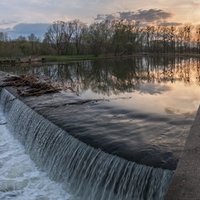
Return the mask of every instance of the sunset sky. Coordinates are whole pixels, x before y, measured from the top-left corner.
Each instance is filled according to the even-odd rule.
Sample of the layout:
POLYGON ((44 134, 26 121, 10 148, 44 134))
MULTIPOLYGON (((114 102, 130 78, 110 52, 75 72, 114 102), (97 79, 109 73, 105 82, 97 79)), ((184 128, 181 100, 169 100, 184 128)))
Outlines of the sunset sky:
POLYGON ((42 36, 51 23, 58 20, 67 21, 77 19, 89 24, 96 20, 111 19, 117 18, 118 19, 131 19, 139 21, 144 25, 148 24, 163 25, 177 25, 187 23, 200 24, 200 0, 149 0, 76 0, 28 0, 7 0, 0 2, 0 31, 7 32, 9 36, 16 37, 19 35, 25 35, 33 33, 38 36, 42 36))

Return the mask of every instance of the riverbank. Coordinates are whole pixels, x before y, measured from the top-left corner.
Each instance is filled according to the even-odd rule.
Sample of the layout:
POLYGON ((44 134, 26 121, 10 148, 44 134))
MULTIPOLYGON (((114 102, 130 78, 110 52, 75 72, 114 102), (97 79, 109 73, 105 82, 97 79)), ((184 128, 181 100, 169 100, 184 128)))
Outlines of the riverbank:
POLYGON ((95 60, 99 59, 106 58, 104 55, 98 56, 100 57, 96 57, 92 55, 69 55, 57 56, 45 55, 47 56, 42 56, 42 60, 46 62, 62 61, 72 61, 87 60, 95 60))
MULTIPOLYGON (((159 57, 157 58, 164 57, 169 57, 188 58, 200 58, 200 54, 184 53, 177 54, 171 53, 158 53, 160 54, 154 53, 138 53, 136 54, 129 55, 123 54, 116 54, 118 55, 110 54, 102 54, 97 57, 93 55, 61 55, 63 56, 57 55, 46 55, 32 56, 35 57, 40 57, 39 62, 62 62, 75 61, 90 60, 109 59, 118 59, 135 57, 139 57, 143 56, 148 57, 159 57)), ((0 63, 1 65, 1 60, 3 65, 6 59, 6 63, 9 62, 15 63, 16 64, 21 63, 20 59, 12 57, 10 58, 2 58, 4 57, 0 58, 0 63)), ((27 57, 20 58, 24 60, 27 60, 28 63, 28 55, 27 57)), ((35 62, 35 60, 32 61, 35 62)))
POLYGON ((75 55, 57 56, 52 56, 50 55, 42 56, 42 60, 46 62, 63 61, 73 61, 90 60, 108 59, 131 58, 132 57, 150 56, 155 57, 182 57, 187 58, 189 57, 200 58, 200 54, 190 54, 186 53, 182 54, 178 54, 170 53, 166 54, 162 53, 158 54, 152 53, 139 53, 141 54, 123 55, 115 55, 111 54, 103 55, 103 54, 96 57, 92 55, 75 55))

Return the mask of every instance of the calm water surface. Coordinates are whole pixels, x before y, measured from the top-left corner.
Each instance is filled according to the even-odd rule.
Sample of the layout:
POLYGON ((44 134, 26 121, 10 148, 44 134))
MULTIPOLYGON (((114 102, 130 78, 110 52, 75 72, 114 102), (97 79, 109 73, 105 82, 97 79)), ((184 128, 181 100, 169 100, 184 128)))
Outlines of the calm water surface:
MULTIPOLYGON (((100 115, 104 120, 101 125, 105 127, 101 129, 108 142, 107 146, 102 144, 102 149, 125 158, 139 163, 157 167, 175 169, 189 131, 199 105, 200 95, 200 60, 195 59, 165 58, 141 58, 110 60, 90 61, 86 61, 70 63, 49 63, 25 65, 10 67, 0 67, 0 70, 14 73, 15 74, 31 74, 35 73, 51 77, 55 81, 59 82, 66 89, 70 87, 79 98, 86 99, 100 99, 104 98, 106 101, 102 110, 104 113, 100 115), (107 148, 110 143, 114 144, 112 148, 107 148), (128 155, 124 153, 129 151, 128 155)), ((93 126, 87 133, 92 136, 93 126)), ((68 89, 67 92, 73 92, 68 89)))

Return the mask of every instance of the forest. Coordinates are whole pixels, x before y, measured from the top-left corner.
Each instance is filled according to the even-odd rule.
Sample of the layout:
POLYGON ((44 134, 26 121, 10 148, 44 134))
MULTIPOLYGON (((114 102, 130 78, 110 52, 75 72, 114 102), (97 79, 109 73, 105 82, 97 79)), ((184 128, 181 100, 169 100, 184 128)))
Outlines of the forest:
POLYGON ((95 22, 89 25, 77 19, 68 22, 60 21, 55 21, 50 25, 45 33, 42 41, 35 35, 32 33, 26 37, 22 35, 15 39, 9 39, 7 32, 0 32, 0 57, 17 57, 33 55, 93 55, 97 58, 99 55, 112 56, 118 56, 140 54, 200 54, 200 25, 195 26, 189 23, 179 26, 141 26, 139 22, 128 20, 119 20, 95 22))

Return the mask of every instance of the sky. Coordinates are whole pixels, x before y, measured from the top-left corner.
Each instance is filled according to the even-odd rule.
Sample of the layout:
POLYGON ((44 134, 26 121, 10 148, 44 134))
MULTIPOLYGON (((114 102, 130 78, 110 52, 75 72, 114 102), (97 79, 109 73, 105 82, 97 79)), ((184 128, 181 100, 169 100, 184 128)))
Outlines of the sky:
POLYGON ((178 25, 186 23, 200 24, 200 0, 5 0, 1 0, 0 5, 0 32, 7 32, 9 37, 16 38, 20 35, 26 36, 33 33, 38 37, 42 38, 50 25, 55 21, 68 21, 78 19, 88 24, 90 24, 96 21, 107 19, 111 20, 114 19, 132 19, 138 21, 144 26, 148 24, 161 25, 178 25))

